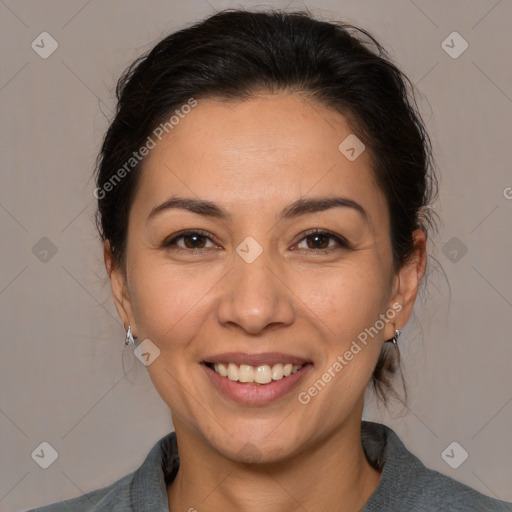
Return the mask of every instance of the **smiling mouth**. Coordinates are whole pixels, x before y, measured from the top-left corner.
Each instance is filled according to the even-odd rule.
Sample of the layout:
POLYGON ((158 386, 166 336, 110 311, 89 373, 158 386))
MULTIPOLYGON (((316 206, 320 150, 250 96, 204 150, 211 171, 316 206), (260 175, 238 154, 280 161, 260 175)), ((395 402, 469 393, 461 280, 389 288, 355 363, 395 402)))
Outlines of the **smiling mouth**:
POLYGON ((273 365, 265 364, 254 366, 244 364, 238 365, 234 363, 212 363, 204 361, 204 364, 221 376, 234 382, 238 382, 250 384, 267 384, 284 379, 289 376, 295 374, 308 363, 296 365, 289 363, 284 364, 278 363, 273 365))

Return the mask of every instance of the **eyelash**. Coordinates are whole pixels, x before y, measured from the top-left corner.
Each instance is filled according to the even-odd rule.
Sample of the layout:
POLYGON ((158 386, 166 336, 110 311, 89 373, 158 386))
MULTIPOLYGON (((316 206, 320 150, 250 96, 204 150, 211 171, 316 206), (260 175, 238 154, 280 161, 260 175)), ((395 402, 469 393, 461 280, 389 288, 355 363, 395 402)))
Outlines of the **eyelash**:
MULTIPOLYGON (((313 229, 307 231, 301 235, 303 237, 294 245, 297 245, 306 239, 311 236, 318 235, 325 236, 335 241, 338 245, 338 247, 328 247, 324 249, 301 249, 309 253, 319 254, 322 253, 328 253, 334 250, 341 249, 351 249, 350 245, 346 239, 327 230, 319 229, 313 229)), ((179 233, 176 235, 166 240, 162 244, 162 248, 195 253, 200 253, 212 248, 202 248, 190 249, 176 246, 177 241, 188 236, 197 236, 206 238, 213 243, 216 243, 207 232, 200 230, 188 230, 179 233)))

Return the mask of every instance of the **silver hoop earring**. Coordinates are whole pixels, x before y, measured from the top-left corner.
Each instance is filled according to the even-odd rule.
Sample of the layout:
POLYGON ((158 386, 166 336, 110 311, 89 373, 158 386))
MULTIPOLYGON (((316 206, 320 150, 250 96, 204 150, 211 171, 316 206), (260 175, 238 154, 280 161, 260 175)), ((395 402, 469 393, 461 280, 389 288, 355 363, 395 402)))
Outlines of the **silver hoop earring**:
POLYGON ((129 326, 126 334, 125 345, 130 346, 135 346, 136 344, 137 338, 135 338, 132 334, 131 330, 131 326, 129 326))
POLYGON ((392 339, 386 340, 386 342, 390 342, 394 344, 393 345, 397 346, 397 341, 399 337, 401 334, 401 330, 399 330, 395 329, 395 334, 392 339))

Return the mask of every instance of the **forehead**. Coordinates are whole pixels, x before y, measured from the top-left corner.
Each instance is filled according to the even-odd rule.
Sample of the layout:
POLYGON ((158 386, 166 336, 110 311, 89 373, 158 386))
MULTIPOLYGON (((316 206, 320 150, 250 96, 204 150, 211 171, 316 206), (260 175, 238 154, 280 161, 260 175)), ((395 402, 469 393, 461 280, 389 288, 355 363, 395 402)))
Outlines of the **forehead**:
POLYGON ((165 134, 147 156, 137 195, 143 202, 155 204, 171 195, 195 196, 224 204, 226 208, 252 207, 263 202, 281 207, 301 197, 343 195, 364 204, 370 216, 378 221, 386 208, 385 200, 376 184, 371 166, 371 156, 366 149, 354 160, 350 160, 338 147, 345 139, 357 143, 348 121, 338 112, 312 100, 296 95, 281 93, 273 95, 262 95, 243 101, 198 100, 198 104, 165 134))

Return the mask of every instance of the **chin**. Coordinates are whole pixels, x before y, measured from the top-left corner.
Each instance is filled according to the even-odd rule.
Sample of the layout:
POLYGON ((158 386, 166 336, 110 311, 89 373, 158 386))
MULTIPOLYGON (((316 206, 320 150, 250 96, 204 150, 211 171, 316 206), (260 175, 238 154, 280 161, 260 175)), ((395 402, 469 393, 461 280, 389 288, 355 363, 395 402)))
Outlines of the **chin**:
POLYGON ((221 447, 220 453, 226 458, 244 464, 273 464, 282 462, 292 457, 297 451, 299 444, 292 446, 291 444, 283 445, 282 443, 278 445, 268 443, 258 443, 257 441, 245 440, 235 442, 233 448, 239 448, 235 451, 226 451, 225 446, 221 447))
POLYGON ((276 428, 276 422, 267 422, 265 427, 261 421, 247 429, 247 424, 238 426, 235 433, 223 431, 214 436, 205 434, 206 442, 218 453, 225 458, 241 463, 256 464, 269 464, 281 462, 292 457, 305 448, 306 441, 303 435, 293 435, 288 425, 285 429, 276 428))

